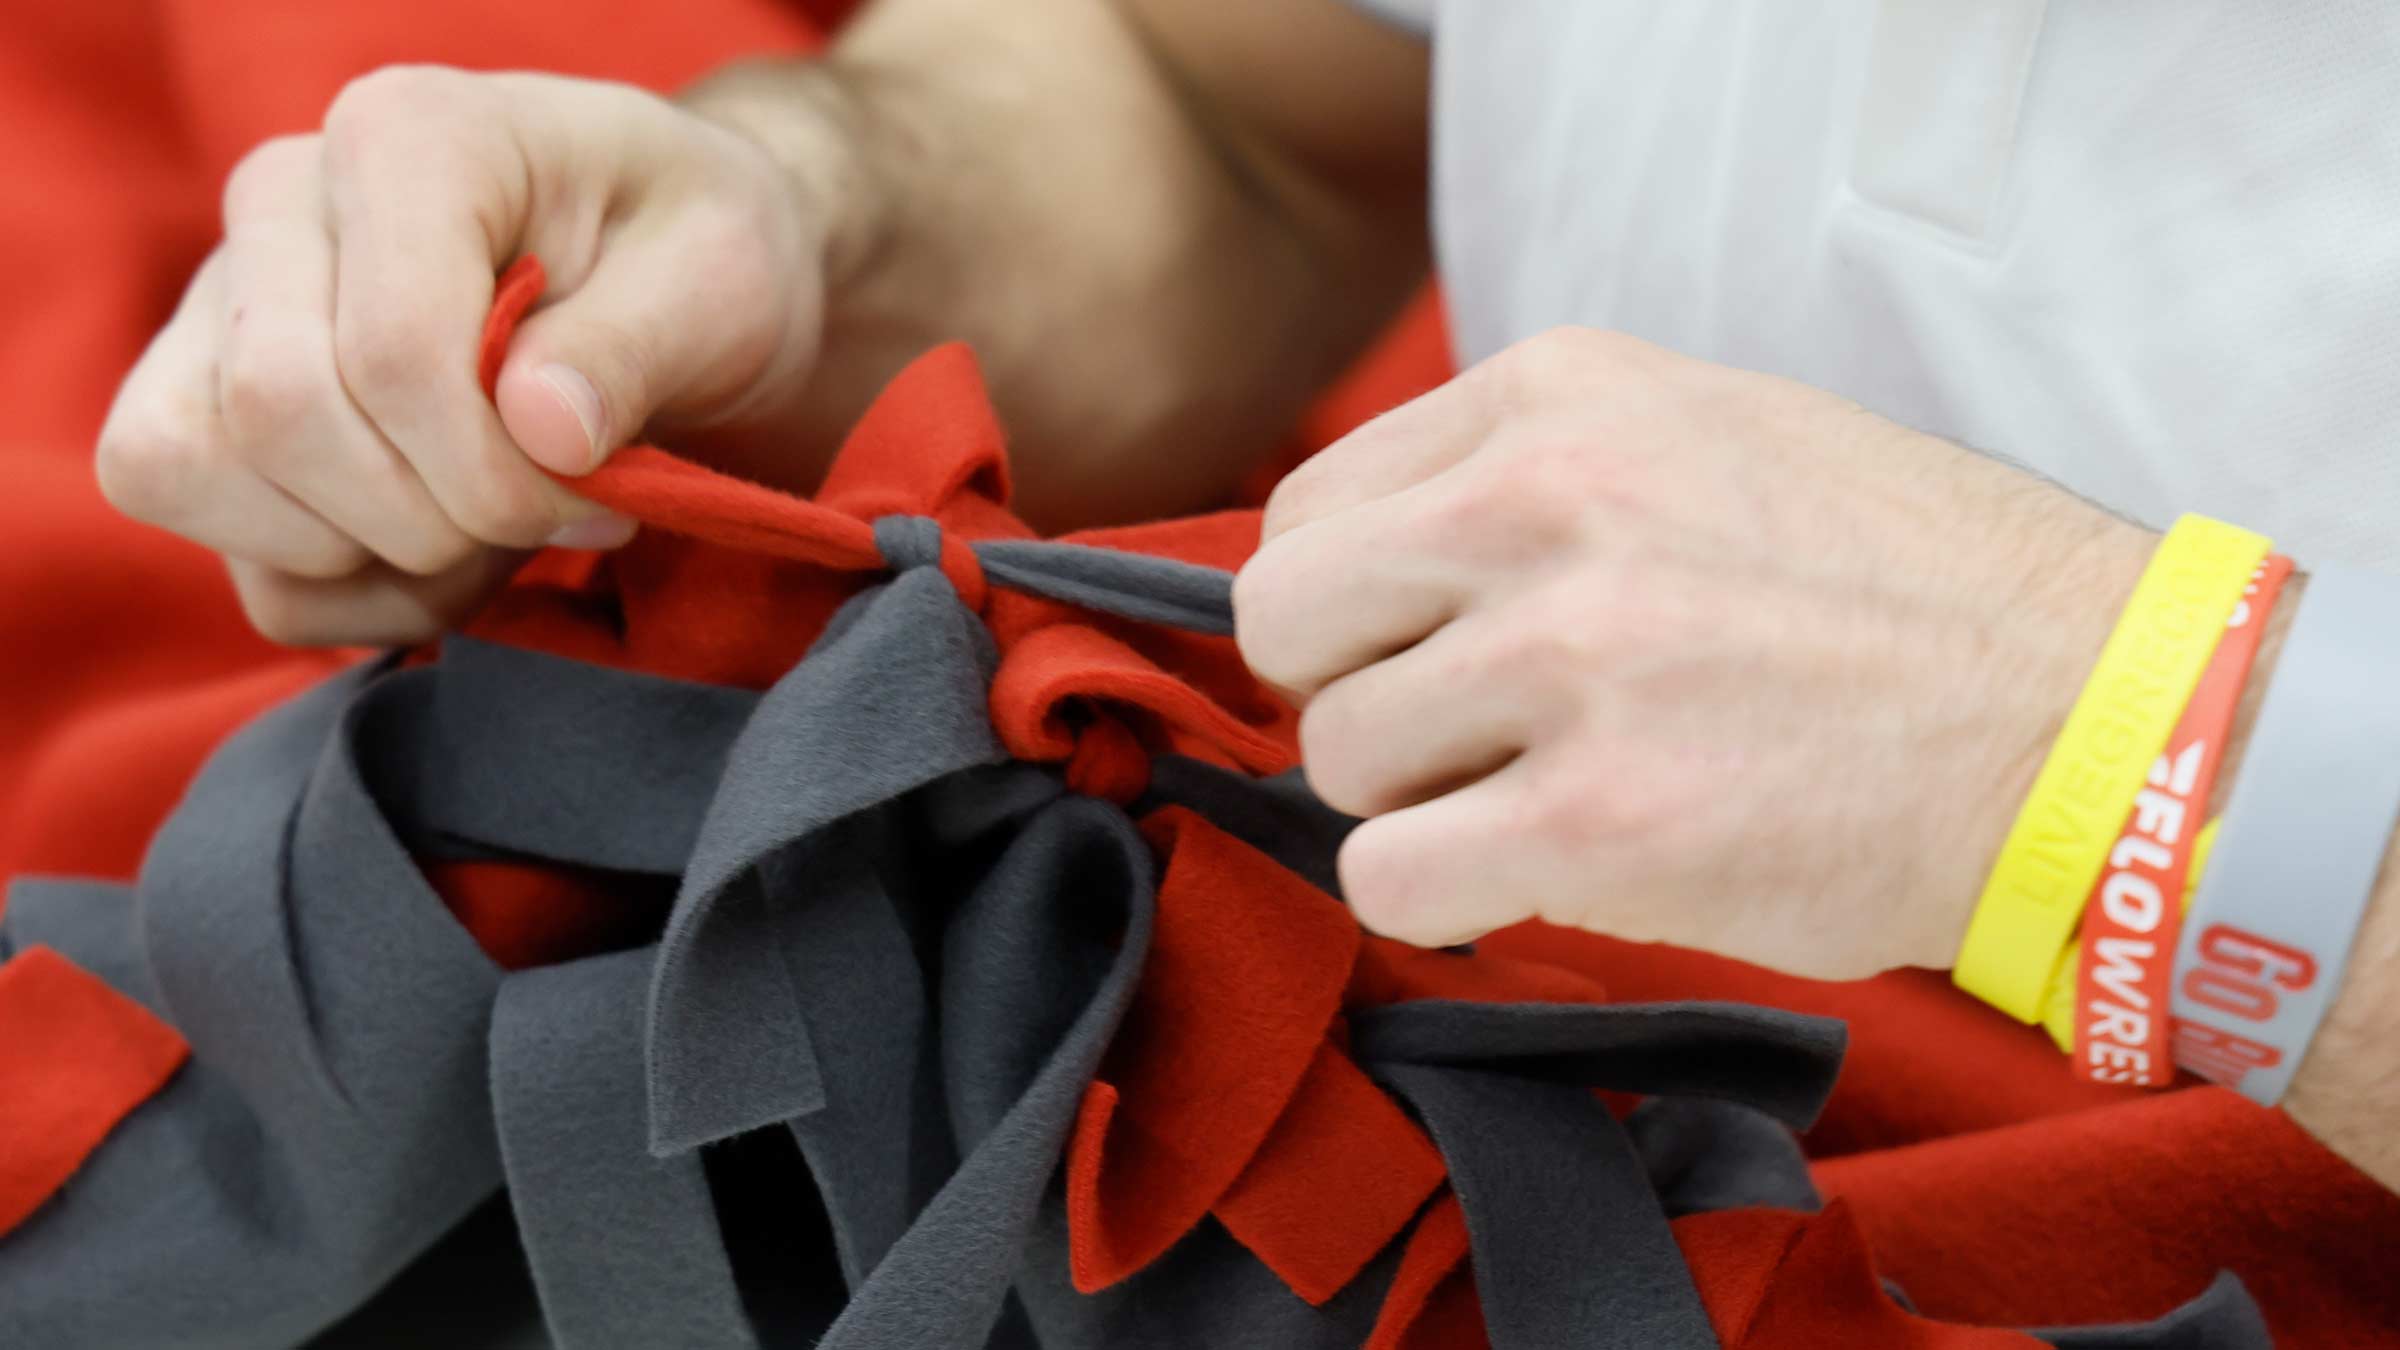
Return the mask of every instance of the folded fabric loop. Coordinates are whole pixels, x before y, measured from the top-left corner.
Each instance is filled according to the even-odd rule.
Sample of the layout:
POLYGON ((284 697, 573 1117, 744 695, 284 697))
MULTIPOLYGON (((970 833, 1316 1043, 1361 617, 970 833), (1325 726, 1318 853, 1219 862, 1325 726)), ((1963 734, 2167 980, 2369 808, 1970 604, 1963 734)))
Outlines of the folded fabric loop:
POLYGON ((1727 1209, 1762 1207, 1812 1212, 1822 1204, 1796 1136, 1783 1123, 1749 1106, 1707 1098, 1670 1096, 1647 1099, 1627 1115, 1623 1122, 1670 1218, 1727 1209))
POLYGON ((2219 1272, 2202 1294, 2151 1323, 2039 1330, 2030 1333, 2060 1350, 2272 1350, 2274 1340, 2261 1310, 2240 1279, 2231 1272, 2219 1272))
MULTIPOLYGON (((1078 1133, 1068 1184, 1074 1278, 1086 1292, 1115 1283, 1152 1264, 1204 1217, 1241 1176, 1291 1105, 1335 1019, 1358 936, 1357 924, 1337 902, 1189 810, 1167 806, 1143 822, 1144 833, 1165 859, 1157 893, 1152 954, 1123 1029, 1110 1051, 1108 1093, 1097 1095, 1078 1133)), ((1410 1196, 1395 1228, 1424 1196, 1410 1196)))
POLYGON ((741 1303, 698 1155, 686 1153, 662 1159, 649 1155, 642 1079, 640 1002, 654 949, 640 948, 512 974, 501 984, 491 1017, 490 1064, 494 1112, 513 1213, 552 1340, 560 1350, 595 1350, 624 1345, 680 1345, 745 1350, 757 1344, 741 1303))
MULTIPOLYGON (((297 1105, 308 1095, 327 1105, 347 1101, 314 1031, 290 945, 287 878, 296 815, 330 743, 329 730, 351 721, 350 706, 374 673, 364 669, 329 682, 258 720, 213 755, 186 796, 202 809, 177 811, 162 825, 146 854, 137 892, 141 928, 161 997, 179 1025, 262 1053, 231 1058, 247 1099, 270 1105, 297 1105)), ((213 1047, 201 1039, 194 1048, 205 1056, 213 1047)))
POLYGON ((818 1107, 787 1121, 819 1190, 833 1227, 836 1255, 846 1283, 855 1290, 880 1263, 930 1197, 932 1184, 956 1164, 956 1152, 924 1106, 940 1096, 939 1065, 926 1047, 930 1003, 910 933, 873 860, 892 856, 900 841, 880 812, 848 818, 761 864, 762 890, 776 910, 774 947, 789 974, 797 1008, 817 1053, 822 1092, 818 1107))
MULTIPOLYGON (((777 901, 760 887, 758 863, 843 819, 960 771, 1007 759, 985 716, 985 689, 995 660, 988 635, 941 575, 919 568, 850 601, 810 655, 765 696, 729 753, 725 774, 704 820, 664 934, 650 996, 648 1044, 652 1149, 662 1155, 817 1111, 826 1103, 818 1059, 779 936, 777 901)), ((807 905, 788 921, 808 923, 807 905)))
POLYGON ((1799 1129, 1812 1121, 1830 1092, 1844 1045, 1840 1023, 1746 1005, 1486 1003, 1423 999, 1352 1011, 1351 1048, 1367 1071, 1416 1109, 1441 1152, 1467 1220, 1475 1279, 1495 1350, 1556 1346, 1715 1347, 1716 1341, 1644 1156, 1593 1089, 1711 1098, 1753 1108, 1799 1129))
POLYGON ((944 942, 944 1044, 953 1092, 952 1115, 965 1158, 861 1287, 821 1342, 822 1350, 902 1350, 987 1344, 1034 1232, 1067 1136, 1149 952, 1154 901, 1150 852, 1120 809, 1088 798, 1066 795, 1036 814, 957 913, 944 942), (1003 940, 1009 932, 1087 935, 1069 947, 1099 961, 1103 934, 1114 933, 1105 962, 1077 1008, 1075 983, 1030 988, 1024 942, 1003 940), (1019 1025, 994 1015, 996 1009, 1047 1008, 1019 1025))
POLYGON ((390 678, 398 708, 388 733, 407 742, 382 758, 376 796, 395 827, 421 854, 438 857, 500 854, 616 871, 674 876, 685 869, 734 742, 757 709, 761 696, 750 691, 650 676, 454 635, 444 639, 438 664, 399 672, 390 678))
POLYGON ((1735 1102, 1760 1110, 1797 1130, 1813 1124, 1838 1075, 1847 1032, 1836 1020, 1750 1005, 1693 1001, 1643 1004, 1496 1004, 1426 999, 1358 1011, 1351 1018, 1354 1051, 1363 1062, 1479 1067, 1523 1077, 1645 1095, 1697 1096, 1735 1102))
POLYGON ((491 1194, 501 1181, 483 1046, 500 973, 446 911, 381 815, 374 790, 397 702, 388 666, 375 662, 337 677, 265 715, 217 750, 154 841, 131 904, 107 892, 79 893, 72 921, 35 903, 5 916, 60 936, 78 961, 158 1010, 190 1044, 190 1059, 153 1099, 125 1118, 70 1185, 0 1244, 0 1344, 69 1348, 174 1343, 232 1345, 300 1344, 360 1303, 491 1194))
POLYGON ((1480 1070, 1385 1062, 1371 1070, 1418 1111, 1443 1154, 1469 1230, 1473 1269, 1493 1350, 1553 1350, 1564 1345, 1602 1350, 1717 1350, 1718 1342, 1646 1173, 1623 1129, 1595 1097, 1573 1085, 1480 1070))

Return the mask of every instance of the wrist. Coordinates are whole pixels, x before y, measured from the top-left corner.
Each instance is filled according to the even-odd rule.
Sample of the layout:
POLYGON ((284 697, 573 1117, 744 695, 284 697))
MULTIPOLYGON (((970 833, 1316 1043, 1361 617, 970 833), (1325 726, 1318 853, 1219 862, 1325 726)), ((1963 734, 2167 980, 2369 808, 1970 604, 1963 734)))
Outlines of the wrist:
POLYGON ((815 361, 799 383, 787 392, 777 419, 785 446, 796 447, 817 471, 878 390, 911 359, 942 338, 978 332, 965 308, 973 292, 962 269, 946 264, 922 224, 947 216, 940 204, 907 199, 945 119, 914 106, 904 74, 852 68, 831 55, 819 59, 750 61, 727 67, 680 96, 687 110, 745 142, 769 165, 784 199, 812 238, 808 284, 817 307, 815 361))
POLYGON ((782 195, 807 222, 819 245, 816 256, 829 312, 850 289, 877 251, 891 213, 869 144, 874 114, 868 100, 827 61, 758 60, 727 66, 684 92, 677 100, 687 111, 743 140, 772 166, 782 195))
POLYGON ((2047 538, 2053 546, 2041 554, 2055 564, 2027 574, 1997 609, 2007 626, 2005 637, 1997 627, 1975 653, 1984 665, 1979 690, 1989 713, 1984 776, 1959 798, 1973 809, 1953 858, 1957 868, 1941 884, 1942 905, 1914 964, 1949 969, 1961 949, 1985 882, 2158 542, 2160 534, 2094 511, 2077 526, 2054 525, 2033 538, 2047 538))
POLYGON ((2400 1191, 2400 1132, 2392 1124, 2400 1118, 2400 1056, 2393 1047, 2400 1034, 2400 990, 2391 977, 2400 970, 2400 861, 2394 860, 2400 846, 2386 854, 2382 878, 2355 937, 2341 986, 2281 1104, 2287 1114, 2322 1142, 2389 1189, 2400 1191))
MULTIPOLYGON (((2352 942, 2341 985, 2309 1045, 2281 1105, 2287 1115, 2386 1188, 2400 1190, 2400 1135, 2391 1124, 2400 1117, 2400 1059, 2391 1048, 2400 1034, 2400 986, 2390 977, 2400 970, 2400 835, 2388 844, 2380 874, 2352 942)), ((2220 794, 2238 779, 2241 758, 2289 630, 2300 609, 2299 594, 2306 578, 2295 572, 2272 616, 2228 746, 2226 769, 2219 781, 2220 794)))

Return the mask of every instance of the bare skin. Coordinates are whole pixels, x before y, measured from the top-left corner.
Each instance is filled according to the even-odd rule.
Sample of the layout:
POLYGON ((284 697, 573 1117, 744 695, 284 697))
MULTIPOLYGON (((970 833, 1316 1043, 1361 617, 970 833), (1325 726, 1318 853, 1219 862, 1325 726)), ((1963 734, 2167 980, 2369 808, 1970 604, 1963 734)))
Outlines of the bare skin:
MULTIPOLYGON (((397 642, 429 635, 473 609, 530 547, 621 543, 630 529, 554 483, 651 434, 761 480, 806 488, 847 420, 907 357, 947 337, 976 344, 1012 432, 1026 512, 1051 527, 1183 511, 1215 502, 1424 275, 1427 53, 1334 0, 882 0, 822 60, 737 66, 673 101, 595 82, 413 68, 375 73, 343 92, 319 133, 261 146, 227 188, 226 239, 121 392, 98 453, 102 485, 123 509, 220 550, 258 627, 292 643, 397 642), (466 367, 498 266, 526 251, 550 265, 550 302, 521 329, 491 405, 466 367)), ((1980 877, 2153 540, 2060 490, 1809 389, 1573 329, 1535 339, 1350 436, 1284 486, 1237 594, 1242 647, 1256 668, 1303 699, 1310 774, 1329 800, 1371 817, 1342 858, 1350 900, 1370 927, 1445 942, 1530 915, 1679 941, 1822 977, 1951 960, 1980 877)), ((2387 1186, 2400 1185, 2400 868, 2388 867, 2343 992, 2286 1105, 2295 1119, 2387 1186)), ((2271 632, 2251 698, 2270 679, 2281 626, 2271 632)))

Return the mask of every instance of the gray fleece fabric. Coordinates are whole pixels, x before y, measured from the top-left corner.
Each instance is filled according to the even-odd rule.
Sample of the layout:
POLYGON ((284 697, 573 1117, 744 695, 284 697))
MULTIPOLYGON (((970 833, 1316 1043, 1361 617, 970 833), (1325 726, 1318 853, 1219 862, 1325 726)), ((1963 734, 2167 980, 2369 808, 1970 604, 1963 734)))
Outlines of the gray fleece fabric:
MULTIPOLYGON (((897 576, 849 603, 807 657, 763 695, 636 675, 454 637, 431 666, 376 664, 338 677, 260 718, 217 751, 153 843, 137 885, 20 881, 0 929, 0 955, 46 943, 169 1020, 191 1041, 191 1061, 0 1247, 0 1346, 45 1350, 386 1345, 977 1350, 1343 1349, 1364 1341, 1400 1259, 1397 1241, 1324 1306, 1310 1307, 1210 1219, 1140 1275, 1093 1296, 1072 1289, 1060 1161, 1080 1105, 1144 971, 1159 866, 1123 808, 1068 792, 1056 770, 1010 762, 987 721, 992 643, 939 570, 939 527, 897 518, 876 527, 897 576), (493 966, 425 884, 414 858, 516 858, 608 870, 661 894, 652 935, 627 949, 509 975, 493 966)), ((1727 1005, 1508 1006, 1425 1000, 1357 1015, 1352 1053, 1429 1130, 1466 1213, 1478 1289, 1497 1350, 1714 1345, 1667 1219, 1713 1206, 1815 1204, 1792 1132, 1814 1118, 1839 1066, 1840 1028, 1812 1018, 1727 1005), (1595 1101, 1594 1087, 1651 1095, 1623 1126, 1595 1101)), ((1230 580, 1220 571, 1068 544, 980 543, 987 580, 1140 621, 1227 632, 1230 580)), ((1347 821, 1291 779, 1256 781, 1187 760, 1160 760, 1140 809, 1181 803, 1329 890, 1347 821)), ((2267 1344, 2254 1307, 2232 1280, 2155 1326, 2048 1334, 2058 1346, 2214 1350, 2267 1344)))

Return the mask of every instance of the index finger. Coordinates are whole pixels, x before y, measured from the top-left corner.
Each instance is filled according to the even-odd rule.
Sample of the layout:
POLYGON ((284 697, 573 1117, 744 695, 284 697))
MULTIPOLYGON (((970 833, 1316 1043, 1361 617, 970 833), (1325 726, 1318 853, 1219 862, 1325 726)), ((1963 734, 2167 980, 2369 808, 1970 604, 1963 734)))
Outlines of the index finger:
POLYGON ((1488 436, 1496 420, 1486 367, 1479 364, 1438 387, 1371 420, 1317 453, 1285 477, 1270 497, 1262 523, 1262 544, 1304 525, 1348 509, 1401 492, 1436 475, 1467 457, 1488 436))
POLYGON ((513 443, 479 384, 475 365, 483 321, 493 299, 496 265, 514 251, 527 203, 521 198, 523 170, 505 129, 503 100, 456 71, 404 70, 380 71, 348 88, 327 119, 328 190, 338 244, 334 330, 342 377, 353 398, 414 468, 450 520, 482 542, 517 548, 538 546, 561 526, 602 512, 553 482, 513 443))

